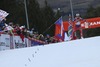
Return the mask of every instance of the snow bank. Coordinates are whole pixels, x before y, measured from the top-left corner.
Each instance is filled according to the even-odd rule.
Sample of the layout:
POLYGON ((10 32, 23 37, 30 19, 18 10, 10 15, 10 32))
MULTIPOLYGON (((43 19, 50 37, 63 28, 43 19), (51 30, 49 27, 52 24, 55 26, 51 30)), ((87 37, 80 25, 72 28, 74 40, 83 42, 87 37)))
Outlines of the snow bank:
POLYGON ((43 46, 39 46, 27 48, 17 49, 13 50, 9 50, 1 51, 0 54, 0 67, 100 67, 100 37, 92 37, 94 38, 90 38, 78 40, 67 42, 57 43, 43 46))

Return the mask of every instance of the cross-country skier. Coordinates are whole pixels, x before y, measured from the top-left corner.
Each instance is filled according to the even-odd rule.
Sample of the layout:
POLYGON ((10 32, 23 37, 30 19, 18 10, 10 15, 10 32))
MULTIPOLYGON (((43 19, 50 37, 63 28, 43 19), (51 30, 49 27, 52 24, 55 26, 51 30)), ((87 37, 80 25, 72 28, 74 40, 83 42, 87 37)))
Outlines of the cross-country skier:
POLYGON ((78 38, 80 38, 77 34, 78 29, 80 32, 81 39, 82 37, 83 39, 83 35, 81 25, 81 21, 83 20, 80 16, 80 14, 76 14, 76 16, 74 20, 75 24, 74 29, 75 36, 78 38))

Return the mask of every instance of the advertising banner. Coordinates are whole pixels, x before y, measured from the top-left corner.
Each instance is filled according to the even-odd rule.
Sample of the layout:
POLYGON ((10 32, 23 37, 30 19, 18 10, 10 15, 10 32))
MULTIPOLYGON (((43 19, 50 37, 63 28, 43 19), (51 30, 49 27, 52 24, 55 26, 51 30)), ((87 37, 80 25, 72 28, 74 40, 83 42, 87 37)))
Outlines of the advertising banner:
POLYGON ((81 26, 83 29, 92 28, 100 27, 100 17, 96 18, 92 18, 88 19, 87 18, 85 22, 82 22, 81 26))
POLYGON ((1 49, 5 50, 10 49, 10 35, 5 34, 1 34, 0 39, 0 43, 1 49))

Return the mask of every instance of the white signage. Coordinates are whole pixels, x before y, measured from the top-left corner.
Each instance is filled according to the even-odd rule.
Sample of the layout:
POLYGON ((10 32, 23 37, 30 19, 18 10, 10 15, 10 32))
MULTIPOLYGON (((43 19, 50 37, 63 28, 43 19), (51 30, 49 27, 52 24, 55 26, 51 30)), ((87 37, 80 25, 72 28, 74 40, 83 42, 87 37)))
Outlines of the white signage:
POLYGON ((0 50, 6 50, 10 49, 10 35, 5 34, 1 34, 0 39, 0 45, 1 49, 0 50))

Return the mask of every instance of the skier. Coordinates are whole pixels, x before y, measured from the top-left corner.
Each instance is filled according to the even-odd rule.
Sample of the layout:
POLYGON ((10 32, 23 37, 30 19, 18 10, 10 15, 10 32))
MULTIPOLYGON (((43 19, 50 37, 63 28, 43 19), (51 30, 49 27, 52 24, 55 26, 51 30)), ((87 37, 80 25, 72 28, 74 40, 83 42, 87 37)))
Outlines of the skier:
POLYGON ((83 35, 81 25, 81 21, 83 20, 80 16, 80 14, 76 14, 76 16, 74 21, 75 25, 74 23, 75 27, 74 25, 74 31, 75 35, 78 39, 83 38, 83 35), (79 31, 80 33, 80 37, 79 37, 77 32, 79 31))

